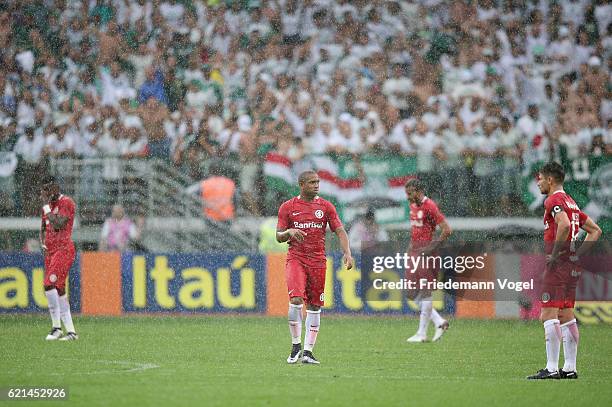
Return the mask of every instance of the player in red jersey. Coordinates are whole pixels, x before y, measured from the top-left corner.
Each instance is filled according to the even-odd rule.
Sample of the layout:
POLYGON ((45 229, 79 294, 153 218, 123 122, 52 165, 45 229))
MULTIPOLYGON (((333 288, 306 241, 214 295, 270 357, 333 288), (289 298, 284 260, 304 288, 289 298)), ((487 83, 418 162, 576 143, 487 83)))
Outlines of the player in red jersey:
POLYGON ((72 231, 75 213, 75 203, 71 198, 60 193, 59 186, 54 178, 49 176, 44 179, 41 191, 41 198, 44 203, 40 233, 40 240, 43 251, 45 267, 44 286, 52 322, 52 328, 45 340, 74 340, 78 339, 72 320, 66 289, 66 282, 68 274, 76 255, 75 246, 72 240, 72 231), (62 321, 68 333, 64 336, 61 327, 62 321))
POLYGON ((546 343, 547 363, 546 367, 527 379, 577 379, 576 359, 579 336, 578 328, 573 311, 575 300, 575 293, 581 270, 576 264, 577 259, 589 248, 589 244, 582 244, 577 251, 575 245, 580 227, 587 233, 584 242, 596 242, 601 235, 601 230, 595 222, 581 211, 573 199, 563 189, 565 174, 562 166, 554 161, 545 165, 539 172, 538 186, 543 195, 547 195, 544 205, 544 236, 546 263, 542 282, 541 305, 541 320, 544 326, 546 343), (558 371, 558 365, 561 341, 563 341, 565 363, 562 370, 558 371))
POLYGON ((320 327, 320 309, 324 304, 324 295, 326 268, 325 239, 327 224, 338 237, 344 254, 343 261, 346 268, 351 270, 353 263, 348 237, 337 214, 334 205, 318 196, 319 178, 316 172, 310 170, 301 173, 298 179, 300 195, 285 202, 279 207, 276 237, 278 242, 289 242, 289 248, 286 265, 286 277, 289 300, 288 320, 290 333, 292 338, 292 350, 286 362, 293 364, 299 360, 301 351, 302 313, 303 303, 307 303, 306 331, 302 363, 320 364, 312 353, 320 327))
MULTIPOLYGON (((429 255, 434 254, 437 247, 451 235, 452 231, 445 218, 434 201, 424 195, 424 187, 421 181, 417 179, 410 179, 405 185, 406 194, 410 203, 410 215, 411 237, 409 252, 411 256, 429 255), (440 235, 434 239, 435 230, 439 226, 441 230, 440 235)), ((430 319, 434 324, 436 330, 432 340, 437 342, 450 325, 446 322, 433 307, 431 290, 420 290, 410 290, 409 296, 420 306, 420 321, 417 333, 406 341, 419 343, 427 341, 427 329, 430 319)), ((416 287, 422 278, 432 282, 437 276, 437 270, 433 268, 421 267, 416 270, 406 270, 407 279, 418 282, 416 287)))

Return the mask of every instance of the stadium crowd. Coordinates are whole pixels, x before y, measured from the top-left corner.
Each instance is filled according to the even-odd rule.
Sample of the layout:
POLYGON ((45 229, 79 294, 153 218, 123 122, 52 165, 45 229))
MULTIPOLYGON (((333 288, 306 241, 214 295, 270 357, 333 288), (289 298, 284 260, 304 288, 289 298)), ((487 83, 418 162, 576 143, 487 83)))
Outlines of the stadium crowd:
MULTIPOLYGON (((481 213, 495 214, 501 205, 493 197, 499 194, 508 205, 520 195, 520 173, 536 162, 563 155, 572 158, 611 155, 612 85, 612 5, 605 1, 480 0, 476 1, 296 0, 100 0, 29 0, 0 2, 0 215, 38 215, 38 180, 50 158, 79 157, 157 158, 168 161, 195 180, 206 178, 210 162, 223 162, 242 194, 250 197, 244 210, 258 215, 268 211, 260 203, 264 154, 274 150, 296 161, 309 154, 398 154, 415 157, 419 174, 466 195, 483 196, 481 213)), ((454 208, 466 216, 474 209, 454 208)))

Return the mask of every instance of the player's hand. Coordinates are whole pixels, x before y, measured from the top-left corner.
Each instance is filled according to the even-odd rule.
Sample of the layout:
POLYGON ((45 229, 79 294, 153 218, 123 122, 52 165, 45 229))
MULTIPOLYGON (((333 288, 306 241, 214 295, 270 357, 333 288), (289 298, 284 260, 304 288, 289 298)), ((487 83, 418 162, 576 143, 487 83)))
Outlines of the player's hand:
POLYGON ((554 256, 551 254, 547 255, 546 257, 546 261, 547 265, 552 266, 558 262, 561 255, 565 253, 565 251, 561 251, 555 256, 554 256))
POLYGON ((299 229, 288 229, 288 232, 290 239, 293 239, 299 242, 303 241, 305 236, 307 236, 307 233, 299 229))
POLYGON ((345 266, 346 269, 348 270, 352 269, 354 264, 354 260, 350 254, 344 254, 343 257, 343 262, 345 266))

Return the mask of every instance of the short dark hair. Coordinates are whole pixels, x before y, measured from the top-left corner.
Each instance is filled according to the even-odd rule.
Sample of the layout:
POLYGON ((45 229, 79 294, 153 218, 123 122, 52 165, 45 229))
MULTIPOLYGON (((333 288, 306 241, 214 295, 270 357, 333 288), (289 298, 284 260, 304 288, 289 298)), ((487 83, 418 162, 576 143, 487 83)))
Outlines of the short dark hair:
POLYGON ((405 184, 405 188, 411 187, 420 192, 424 192, 424 186, 422 181, 417 178, 410 178, 405 184))
POLYGON ((317 175, 317 172, 313 170, 308 170, 301 172, 298 178, 298 183, 301 184, 304 182, 305 182, 306 178, 311 175, 317 175))
POLYGON ((565 172, 561 164, 553 161, 546 164, 539 171, 541 175, 546 176, 551 176, 558 183, 563 183, 565 178, 565 172))

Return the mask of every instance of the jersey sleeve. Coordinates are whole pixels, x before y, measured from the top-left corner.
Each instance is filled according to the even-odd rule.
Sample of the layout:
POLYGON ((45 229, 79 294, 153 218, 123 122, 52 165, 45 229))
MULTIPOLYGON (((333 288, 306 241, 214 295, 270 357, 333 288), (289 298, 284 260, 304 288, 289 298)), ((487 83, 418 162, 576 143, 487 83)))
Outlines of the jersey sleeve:
POLYGON ((278 212, 277 229, 278 230, 282 231, 288 229, 289 221, 289 214, 288 205, 284 202, 280 207, 278 212))
POLYGON ((547 212, 554 219, 557 214, 565 211, 563 202, 554 195, 552 196, 546 200, 545 204, 545 208, 547 212))
POLYGON ((340 220, 335 207, 333 204, 328 202, 327 204, 328 208, 327 213, 327 221, 329 225, 331 230, 334 232, 340 227, 342 227, 342 223, 340 220))
POLYGON ((579 211, 579 227, 582 227, 586 222, 588 218, 588 215, 583 212, 584 211, 579 211))
POLYGON ((429 216, 432 221, 434 225, 438 225, 446 220, 443 214, 440 210, 435 202, 431 201, 431 204, 429 210, 429 216))

